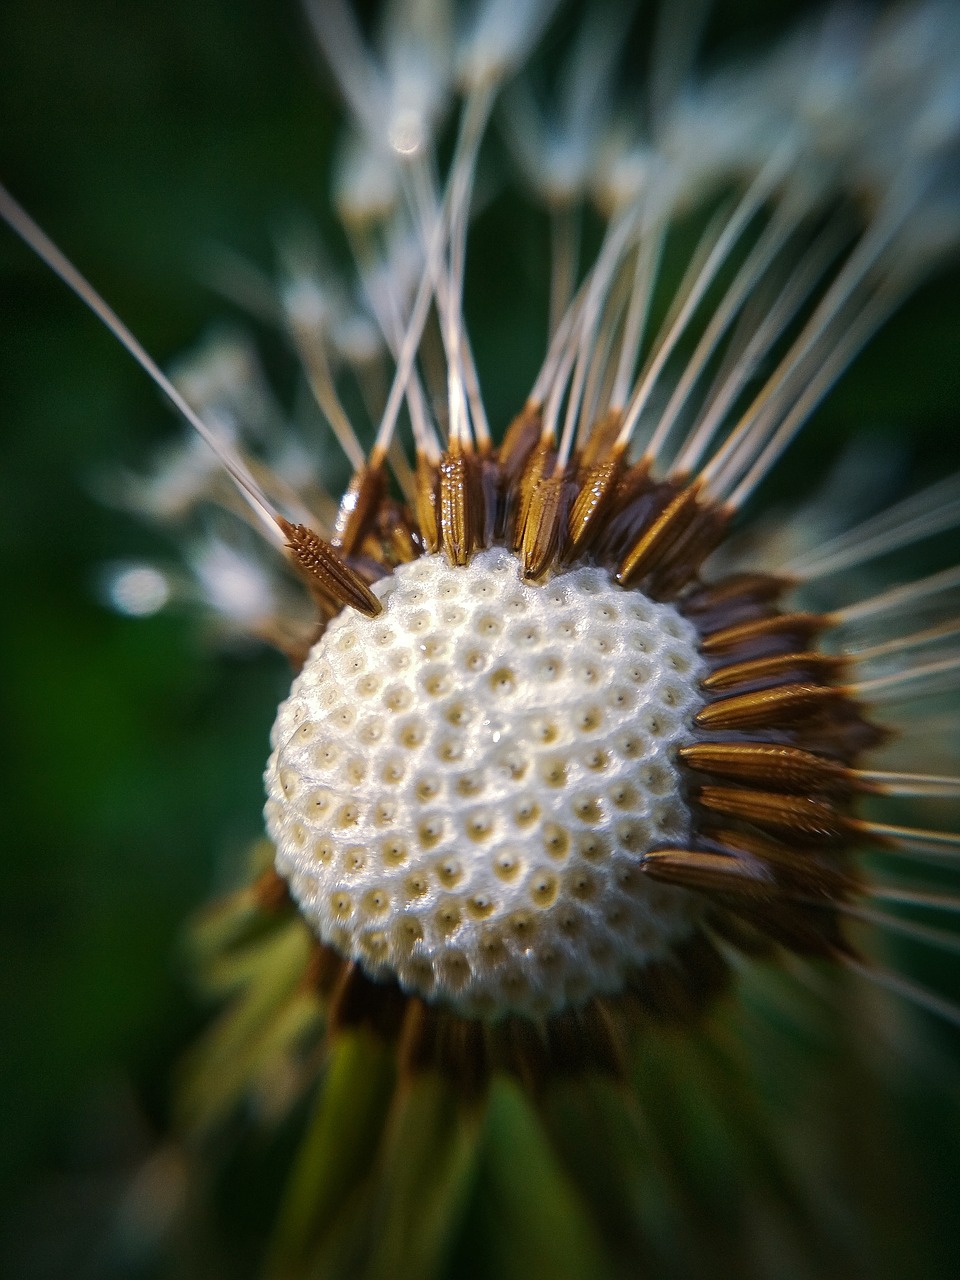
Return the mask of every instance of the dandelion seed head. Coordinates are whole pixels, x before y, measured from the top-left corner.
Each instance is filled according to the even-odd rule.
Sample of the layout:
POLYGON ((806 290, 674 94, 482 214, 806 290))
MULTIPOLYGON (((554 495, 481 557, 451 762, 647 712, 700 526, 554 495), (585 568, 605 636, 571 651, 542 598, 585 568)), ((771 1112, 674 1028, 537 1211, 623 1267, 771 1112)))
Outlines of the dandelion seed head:
MULTIPOLYGON (((832 11, 767 52, 697 75, 672 16, 643 107, 618 95, 618 63, 630 17, 588 17, 543 97, 522 67, 557 6, 552 0, 479 0, 467 7, 396 0, 370 44, 346 0, 314 0, 307 8, 349 112, 334 193, 358 272, 348 281, 314 242, 282 254, 282 286, 264 311, 296 346, 308 391, 352 468, 345 494, 330 494, 307 432, 294 431, 244 353, 208 352, 180 401, 128 331, 2 191, 0 211, 114 330, 198 433, 148 480, 128 482, 128 502, 172 525, 217 506, 233 533, 190 546, 191 586, 227 639, 246 634, 275 644, 300 671, 274 722, 265 814, 277 861, 251 895, 313 958, 289 989, 311 989, 330 1032, 366 1022, 396 1040, 401 1064, 439 1065, 466 1085, 502 1065, 527 1082, 542 1029, 548 1070, 610 1065, 597 1022, 611 1011, 618 1036, 649 1015, 685 1022, 705 1010, 749 957, 834 960, 960 1022, 960 1011, 860 963, 848 920, 903 932, 913 926, 861 906, 874 890, 860 851, 877 842, 893 857, 955 857, 960 839, 950 831, 903 825, 897 800, 956 797, 955 721, 924 736, 937 774, 919 774, 916 724, 960 683, 955 568, 902 583, 893 554, 957 526, 956 481, 945 481, 876 515, 877 467, 858 461, 819 504, 729 531, 824 398, 879 327, 960 239, 955 159, 960 132, 955 5, 832 11), (481 279, 466 268, 489 127, 502 132, 550 227, 549 342, 509 425, 496 412, 465 316, 481 279), (238 517, 267 535, 269 557, 236 535, 238 517), (904 773, 890 773, 891 731, 900 732, 904 773)), ((152 609, 150 578, 119 579, 116 608, 152 609)))
POLYGON ((346 609, 316 645, 276 719, 268 778, 267 824, 277 847, 277 864, 317 935, 377 975, 397 977, 405 989, 444 1002, 469 1015, 544 1014, 622 986, 626 972, 650 962, 689 934, 699 909, 688 894, 646 882, 636 869, 645 851, 688 839, 691 822, 675 751, 690 739, 701 668, 693 627, 673 607, 621 589, 600 568, 580 567, 537 587, 524 583, 516 555, 497 547, 479 554, 463 569, 435 555, 402 567, 375 588, 385 610, 373 620, 346 609))
POLYGON ((118 612, 133 617, 148 617, 162 610, 169 601, 171 594, 170 583, 165 573, 149 564, 137 563, 133 564, 120 564, 108 567, 102 576, 102 593, 107 603, 118 612))

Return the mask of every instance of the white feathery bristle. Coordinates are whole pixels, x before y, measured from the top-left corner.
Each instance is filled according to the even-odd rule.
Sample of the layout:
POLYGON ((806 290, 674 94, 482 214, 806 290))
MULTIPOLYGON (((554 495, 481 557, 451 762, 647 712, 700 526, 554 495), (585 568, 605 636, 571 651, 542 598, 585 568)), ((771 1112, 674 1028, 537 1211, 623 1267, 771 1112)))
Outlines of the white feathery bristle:
POLYGON ((777 148, 785 145, 789 137, 766 98, 756 93, 745 75, 729 73, 688 91, 676 101, 665 117, 657 143, 678 201, 697 203, 708 197, 718 186, 760 170, 777 148))
POLYGON ((361 263, 361 283, 365 296, 369 299, 371 308, 378 318, 383 318, 392 313, 404 321, 408 315, 424 270, 424 251, 421 237, 408 225, 396 219, 390 229, 380 257, 361 263))
POLYGON ((343 100, 361 131, 371 139, 380 136, 387 105, 386 91, 381 67, 376 63, 367 46, 352 7, 347 0, 305 0, 305 11, 331 71, 337 82, 343 100))
POLYGON ((474 0, 473 11, 458 42, 456 64, 460 79, 468 90, 496 84, 509 76, 523 61, 556 10, 559 0, 474 0))
POLYGON ((228 623, 242 630, 254 628, 271 620, 276 613, 277 603, 272 576, 252 555, 246 554, 216 536, 195 547, 189 557, 189 563, 205 603, 228 623))
POLYGON ((362 368, 371 364, 383 354, 384 344, 380 330, 372 318, 358 309, 342 308, 333 318, 331 338, 337 353, 347 364, 355 368, 362 368))
POLYGON ((501 117, 504 132, 527 181, 540 194, 548 206, 563 206, 582 198, 596 161, 596 153, 607 128, 612 99, 614 65, 631 12, 628 4, 616 14, 611 10, 599 10, 588 16, 560 74, 553 101, 548 107, 540 107, 527 84, 520 82, 511 90, 501 117))
POLYGON ((340 149, 333 177, 333 197, 339 217, 349 227, 363 227, 388 220, 397 208, 400 196, 400 181, 395 154, 373 147, 357 133, 348 133, 340 149))
POLYGON ((257 377, 259 365, 255 351, 250 341, 234 334, 215 333, 171 366, 170 378, 190 404, 200 413, 236 403, 239 393, 257 377))
POLYGON ((283 416, 270 388, 253 342, 247 337, 232 331, 213 330, 193 352, 177 361, 171 371, 171 379, 189 404, 203 417, 219 423, 225 439, 237 444, 243 441, 267 441, 283 423, 283 416))
POLYGON ((647 208, 653 198, 665 214, 672 198, 671 177, 660 152, 648 143, 638 139, 632 129, 620 125, 606 133, 595 155, 591 179, 592 196, 603 214, 611 218, 620 211, 642 200, 647 208))
MULTIPOLYGON (((190 434, 179 443, 168 447, 159 453, 152 475, 142 475, 126 471, 121 473, 113 486, 118 504, 162 522, 182 520, 190 515, 199 504, 210 499, 211 495, 222 487, 223 477, 221 465, 204 441, 190 434)), ((219 430, 224 439, 233 444, 233 435, 220 419, 219 430)))
POLYGON ((863 12, 837 9, 830 12, 781 44, 757 71, 763 100, 798 129, 801 144, 810 156, 832 164, 845 162, 867 136, 871 123, 860 89, 860 66, 866 32, 863 12))
POLYGON ((446 107, 451 90, 453 63, 453 17, 449 0, 396 0, 388 8, 379 44, 382 51, 388 107, 383 127, 383 141, 402 158, 409 158, 423 154, 431 146, 437 124, 446 107))
POLYGON ((282 306, 291 327, 295 333, 308 336, 311 341, 322 341, 334 318, 334 307, 327 293, 317 280, 306 274, 299 274, 283 287, 281 294, 282 306))

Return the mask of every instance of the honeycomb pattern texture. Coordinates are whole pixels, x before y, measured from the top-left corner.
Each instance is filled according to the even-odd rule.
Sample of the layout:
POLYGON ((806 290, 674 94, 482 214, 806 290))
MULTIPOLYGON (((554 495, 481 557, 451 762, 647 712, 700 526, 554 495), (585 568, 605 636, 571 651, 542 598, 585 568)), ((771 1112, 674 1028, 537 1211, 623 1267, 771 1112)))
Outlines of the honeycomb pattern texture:
POLYGON ((693 629, 673 607, 620 588, 600 568, 580 567, 539 586, 522 582, 515 555, 492 548, 461 569, 434 555, 401 567, 374 587, 385 611, 373 621, 346 608, 317 642, 276 719, 267 771, 266 823, 277 848, 277 867, 316 934, 376 978, 394 976, 404 989, 485 1020, 516 1012, 536 1019, 622 988, 627 973, 663 955, 693 929, 697 908, 690 894, 652 883, 637 869, 640 857, 655 846, 683 844, 691 824, 675 756, 698 706, 701 663, 693 629))

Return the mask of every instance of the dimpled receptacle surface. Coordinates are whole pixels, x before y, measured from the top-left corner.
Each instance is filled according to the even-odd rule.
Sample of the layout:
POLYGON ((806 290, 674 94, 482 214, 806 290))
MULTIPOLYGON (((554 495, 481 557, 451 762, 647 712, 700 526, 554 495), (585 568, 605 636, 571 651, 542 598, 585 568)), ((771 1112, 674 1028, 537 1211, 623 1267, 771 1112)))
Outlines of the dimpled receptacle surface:
POLYGON ((580 567, 539 586, 522 582, 516 556, 495 548, 476 555, 465 569, 433 555, 404 566, 374 587, 385 609, 372 621, 347 608, 319 639, 276 718, 267 772, 266 824, 277 848, 277 867, 316 934, 376 978, 395 977, 403 988, 474 1017, 492 1019, 512 1012, 539 1018, 621 988, 628 973, 662 956, 694 927, 697 900, 683 892, 654 884, 637 869, 640 857, 654 847, 684 843, 690 825, 675 750, 689 739, 702 665, 693 629, 673 607, 617 587, 601 569, 580 567))

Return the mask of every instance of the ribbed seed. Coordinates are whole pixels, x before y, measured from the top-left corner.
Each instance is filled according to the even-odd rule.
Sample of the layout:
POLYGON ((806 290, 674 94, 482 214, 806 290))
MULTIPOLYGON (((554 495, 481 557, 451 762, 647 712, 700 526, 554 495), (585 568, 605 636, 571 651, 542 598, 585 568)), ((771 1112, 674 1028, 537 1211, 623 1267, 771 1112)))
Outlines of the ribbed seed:
POLYGON ((688 486, 675 496, 653 522, 642 534, 622 561, 617 576, 618 580, 625 586, 641 578, 657 566, 666 551, 689 525, 695 516, 697 507, 697 490, 695 486, 688 486))
POLYGON ((845 829, 843 818, 831 803, 815 797, 790 795, 742 788, 707 785, 699 788, 693 793, 698 803, 714 812, 807 839, 818 840, 833 840, 842 835, 845 829))
POLYGON ((710 703, 697 713, 695 721, 698 726, 714 730, 747 729, 767 727, 786 727, 819 711, 825 703, 842 698, 842 692, 832 687, 803 682, 733 696, 710 703))
POLYGON ((438 477, 437 468, 422 454, 418 454, 415 473, 415 514, 426 551, 432 554, 438 552, 440 544, 437 509, 437 499, 438 477))
POLYGON ((338 510, 331 544, 344 555, 352 555, 370 527, 386 492, 386 474, 382 465, 372 461, 370 465, 364 467, 353 476, 341 500, 338 510))
POLYGON ((360 576, 343 561, 333 548, 312 530, 301 524, 293 525, 281 519, 278 523, 287 540, 287 545, 293 556, 295 564, 311 585, 341 608, 348 605, 369 617, 376 617, 383 610, 380 602, 360 576))
POLYGON ((833 675, 844 667, 844 660, 837 656, 807 650, 798 652, 776 655, 733 663, 718 668, 701 680, 702 688, 712 691, 725 690, 739 685, 775 679, 782 675, 796 677, 799 673, 833 675))
POLYGON ((681 760, 690 768, 746 782, 759 783, 790 792, 814 790, 850 790, 850 772, 838 762, 795 747, 779 744, 731 743, 706 743, 700 742, 681 747, 679 753, 681 760))

